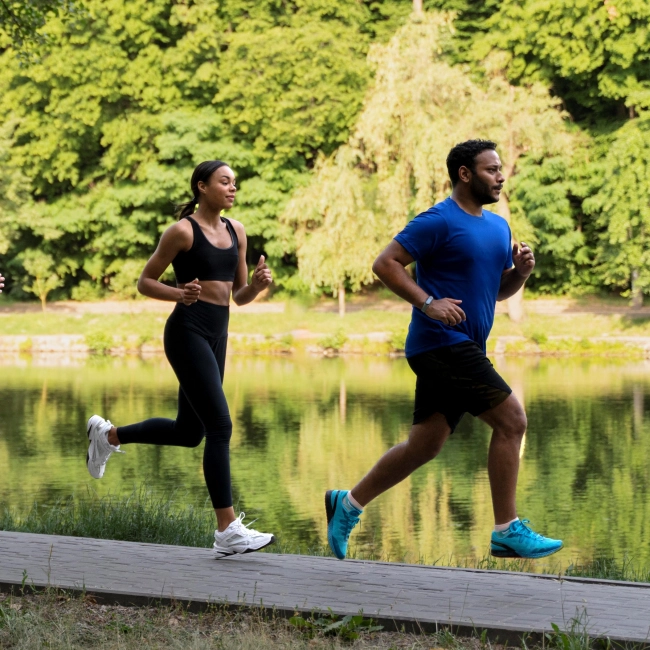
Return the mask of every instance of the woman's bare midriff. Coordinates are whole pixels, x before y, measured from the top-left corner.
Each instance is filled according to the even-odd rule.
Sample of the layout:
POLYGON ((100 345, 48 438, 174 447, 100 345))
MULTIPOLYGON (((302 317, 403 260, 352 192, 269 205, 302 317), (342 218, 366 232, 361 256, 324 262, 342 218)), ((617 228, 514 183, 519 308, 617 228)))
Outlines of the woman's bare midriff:
MULTIPOLYGON (((219 281, 201 281, 200 278, 198 284, 202 287, 199 296, 198 300, 221 306, 229 306, 233 282, 219 281)), ((181 289, 185 288, 185 283, 181 283, 176 286, 181 289)))

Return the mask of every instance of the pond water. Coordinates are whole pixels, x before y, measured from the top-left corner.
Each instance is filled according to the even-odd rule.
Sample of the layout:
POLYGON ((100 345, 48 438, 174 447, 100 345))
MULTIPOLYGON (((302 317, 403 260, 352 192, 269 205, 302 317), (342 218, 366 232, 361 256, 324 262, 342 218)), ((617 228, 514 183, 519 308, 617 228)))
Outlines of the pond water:
MULTIPOLYGON (((383 452, 408 434, 414 378, 404 359, 340 359, 246 357, 228 357, 225 387, 233 418, 232 463, 236 507, 257 518, 256 529, 278 533, 285 547, 297 551, 326 545, 323 490, 351 487, 383 452)), ((520 514, 530 519, 537 530, 564 539, 567 549, 555 557, 565 567, 574 559, 627 555, 647 565, 650 558, 650 464, 650 372, 650 363, 497 358, 494 363, 524 403, 530 420, 522 455, 518 497, 520 514)), ((52 362, 12 359, 0 360, 0 493, 3 505, 23 510, 35 500, 46 505, 74 493, 83 499, 89 488, 100 494, 127 494, 143 482, 158 495, 179 488, 178 499, 187 503, 206 504, 201 464, 202 450, 125 445, 126 454, 112 456, 102 481, 90 479, 85 467, 87 417, 96 411, 120 425, 154 416, 175 417, 177 383, 165 359, 149 360, 116 359, 52 362)), ((440 456, 368 507, 361 528, 353 533, 352 545, 364 555, 399 561, 470 562, 485 555, 493 522, 486 465, 490 429, 470 416, 466 416, 440 456)))

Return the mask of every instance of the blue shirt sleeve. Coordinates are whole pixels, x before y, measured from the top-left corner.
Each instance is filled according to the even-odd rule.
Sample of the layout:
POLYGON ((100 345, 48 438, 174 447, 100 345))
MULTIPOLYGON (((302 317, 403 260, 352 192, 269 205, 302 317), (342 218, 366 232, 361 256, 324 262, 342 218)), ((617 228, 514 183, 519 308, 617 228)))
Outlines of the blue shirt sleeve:
POLYGON ((448 237, 448 226, 446 220, 434 209, 421 213, 411 220, 399 234, 395 236, 395 240, 402 245, 415 261, 420 261, 431 255, 445 243, 448 237))

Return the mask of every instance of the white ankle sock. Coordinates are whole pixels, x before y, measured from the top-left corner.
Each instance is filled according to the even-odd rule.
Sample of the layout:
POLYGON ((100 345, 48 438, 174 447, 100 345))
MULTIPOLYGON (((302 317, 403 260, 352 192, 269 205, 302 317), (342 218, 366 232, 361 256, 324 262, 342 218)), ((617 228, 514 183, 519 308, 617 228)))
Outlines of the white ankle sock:
POLYGON ((355 500, 351 494, 351 490, 350 492, 349 490, 346 496, 350 504, 357 509, 361 511, 363 511, 363 507, 355 500))
POLYGON ((495 524, 494 528, 495 532, 503 532, 507 530, 513 522, 520 520, 517 516, 516 518, 506 523, 502 524, 495 524))

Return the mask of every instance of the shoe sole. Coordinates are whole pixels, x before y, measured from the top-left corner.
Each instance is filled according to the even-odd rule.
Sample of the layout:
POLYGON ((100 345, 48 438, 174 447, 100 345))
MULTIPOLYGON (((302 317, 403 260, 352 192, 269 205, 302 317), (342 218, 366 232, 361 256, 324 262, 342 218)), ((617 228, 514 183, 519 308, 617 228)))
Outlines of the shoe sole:
POLYGON ((529 555, 522 555, 511 549, 502 551, 498 550, 490 549, 491 556, 498 558, 533 559, 537 559, 549 556, 563 549, 563 543, 560 547, 541 553, 529 555))
POLYGON ((257 548, 253 549, 250 548, 242 552, 232 552, 228 553, 220 551, 213 549, 215 555, 215 559, 222 559, 236 555, 241 555, 259 551, 271 545, 276 541, 274 536, 272 534, 271 540, 267 543, 257 548))
POLYGON ((91 470, 90 465, 90 446, 94 443, 91 441, 90 434, 93 425, 92 421, 94 417, 100 417, 96 415, 92 415, 89 419, 87 423, 87 435, 89 442, 89 446, 87 451, 86 462, 87 468, 92 478, 99 479, 103 476, 95 476, 91 470))
MULTIPOLYGON (((325 504, 328 526, 334 514, 335 508, 332 507, 331 502, 331 497, 333 490, 328 490, 325 494, 325 504)), ((338 497, 337 502, 338 504, 338 497)))

